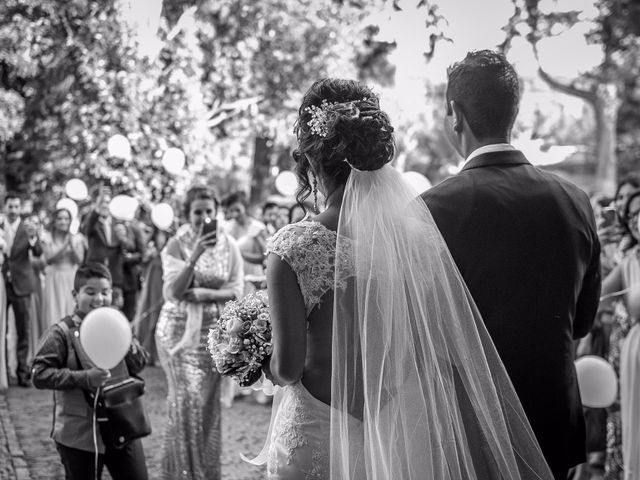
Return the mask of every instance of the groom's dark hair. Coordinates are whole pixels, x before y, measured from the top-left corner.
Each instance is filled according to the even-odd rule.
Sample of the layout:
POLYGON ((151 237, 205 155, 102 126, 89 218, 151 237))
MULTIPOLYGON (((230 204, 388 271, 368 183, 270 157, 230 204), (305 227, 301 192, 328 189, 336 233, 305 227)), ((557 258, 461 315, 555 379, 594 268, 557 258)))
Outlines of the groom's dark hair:
POLYGON ((452 65, 447 69, 448 83, 446 92, 447 114, 451 114, 450 107, 450 101, 455 101, 462 111, 472 132, 480 140, 493 137, 504 137, 508 136, 513 126, 517 114, 520 95, 518 77, 513 67, 506 59, 504 55, 490 50, 470 51, 463 60, 452 65))

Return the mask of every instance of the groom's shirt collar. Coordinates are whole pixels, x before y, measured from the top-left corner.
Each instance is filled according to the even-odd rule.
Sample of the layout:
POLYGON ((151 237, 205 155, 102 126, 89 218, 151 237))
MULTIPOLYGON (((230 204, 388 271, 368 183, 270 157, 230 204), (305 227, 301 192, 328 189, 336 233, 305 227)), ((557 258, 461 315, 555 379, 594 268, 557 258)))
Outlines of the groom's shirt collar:
POLYGON ((491 144, 480 147, 473 151, 466 159, 464 163, 464 166, 468 165, 471 160, 476 157, 483 154, 504 151, 513 151, 517 149, 509 143, 498 143, 496 144, 491 144))

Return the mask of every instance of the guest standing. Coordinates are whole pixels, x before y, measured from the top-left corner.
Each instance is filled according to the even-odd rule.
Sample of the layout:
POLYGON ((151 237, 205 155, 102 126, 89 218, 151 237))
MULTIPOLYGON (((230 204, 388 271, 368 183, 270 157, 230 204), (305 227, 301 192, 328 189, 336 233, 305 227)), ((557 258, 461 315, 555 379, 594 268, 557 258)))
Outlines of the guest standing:
POLYGON ((265 276, 263 265, 265 257, 266 241, 268 235, 266 227, 263 223, 249 216, 247 203, 244 193, 237 192, 229 195, 223 199, 222 204, 227 222, 224 230, 237 241, 244 263, 244 273, 248 278, 245 282, 244 294, 256 291, 255 282, 265 276))
POLYGON ((220 376, 215 370, 206 348, 208 331, 217 319, 225 302, 239 297, 243 290, 243 261, 235 240, 228 235, 220 232, 203 233, 203 219, 216 217, 218 204, 213 192, 204 187, 193 187, 187 192, 183 210, 189 222, 180 227, 174 237, 170 239, 162 255, 165 301, 156 329, 156 342, 160 361, 168 380, 167 419, 164 435, 163 478, 173 480, 179 478, 210 480, 220 479, 220 376))
POLYGON ((607 410, 607 453, 604 479, 609 480, 619 480, 636 477, 628 476, 629 472, 635 470, 635 475, 640 475, 639 464, 627 463, 636 461, 630 453, 632 447, 636 449, 640 446, 638 435, 629 435, 633 428, 640 431, 640 426, 637 406, 629 404, 635 390, 640 389, 640 373, 634 367, 636 360, 634 356, 640 356, 637 325, 640 318, 640 254, 638 220, 640 216, 640 191, 636 191, 627 197, 621 216, 623 224, 632 237, 627 244, 632 246, 621 262, 609 274, 603 282, 602 294, 605 299, 600 306, 600 311, 604 313, 603 318, 611 318, 612 328, 609 345, 608 360, 619 375, 620 381, 619 397, 607 410), (614 312, 610 317, 606 315, 612 304, 616 305, 614 312), (615 303, 621 301, 622 305, 615 303))
POLYGON ((121 253, 123 257, 123 281, 122 285, 123 295, 123 302, 122 311, 131 323, 135 319, 138 298, 142 282, 142 260, 146 254, 146 244, 142 230, 135 222, 117 222, 115 226, 118 236, 121 240, 121 253))
POLYGON ((62 318, 73 313, 75 302, 73 296, 73 284, 76 271, 79 265, 83 262, 85 254, 84 238, 79 234, 74 235, 70 231, 72 217, 70 212, 65 209, 57 209, 52 216, 52 224, 49 232, 44 235, 42 241, 46 266, 45 270, 43 315, 45 324, 47 328, 58 322, 62 318))
POLYGON ((28 387, 30 374, 27 360, 29 348, 29 328, 31 321, 30 296, 34 292, 36 279, 31 265, 30 254, 38 256, 43 253, 35 227, 27 222, 23 222, 20 217, 21 203, 20 197, 15 194, 8 194, 5 199, 5 211, 6 219, 0 227, 4 231, 8 254, 6 255, 2 270, 7 296, 7 307, 12 307, 14 312, 17 337, 17 379, 20 386, 28 387))
POLYGON ((162 262, 160 253, 166 244, 167 238, 167 233, 155 227, 152 232, 150 240, 146 249, 146 257, 143 261, 146 265, 142 289, 134 323, 134 328, 137 337, 150 356, 149 365, 154 365, 157 360, 157 353, 155 339, 156 324, 164 302, 163 293, 163 277, 162 262))
POLYGON ((126 236, 122 233, 127 231, 116 227, 116 221, 112 217, 109 210, 109 203, 111 199, 111 191, 104 187, 100 192, 92 210, 88 215, 81 230, 87 239, 88 244, 85 261, 89 263, 101 263, 109 269, 112 279, 113 290, 112 305, 120 309, 123 309, 124 261, 123 243, 128 243, 126 236))
POLYGON ((628 251, 634 246, 636 242, 627 225, 627 220, 624 216, 624 212, 629 198, 631 194, 640 189, 640 178, 630 175, 621 179, 616 189, 611 208, 614 210, 615 216, 614 221, 609 225, 599 231, 599 234, 603 252, 603 271, 605 276, 616 266, 622 261, 628 251))
MULTIPOLYGON (((7 305, 6 292, 3 275, 0 275, 0 392, 8 388, 8 377, 7 354, 6 350, 7 346, 6 340, 7 326, 7 305)), ((0 269, 2 269, 4 264, 7 247, 5 239, 4 231, 0 228, 0 269)))
MULTIPOLYGON (((28 359, 31 361, 37 350, 40 339, 48 327, 44 322, 43 309, 44 275, 45 266, 44 253, 37 256, 30 252, 30 261, 33 271, 35 280, 34 285, 34 290, 30 297, 31 318, 29 341, 29 348, 28 359)), ((43 230, 40 218, 37 214, 31 214, 24 220, 33 226, 44 250, 42 243, 43 230)))
POLYGON ((270 201, 268 201, 263 204, 262 209, 262 221, 267 229, 268 235, 273 235, 277 231, 275 226, 277 219, 278 214, 280 207, 278 203, 270 201))
MULTIPOLYGON (((53 390, 54 402, 53 423, 51 435, 65 470, 65 479, 70 480, 102 479, 102 467, 106 466, 113 480, 147 480, 148 476, 142 442, 136 439, 122 446, 117 446, 107 437, 102 435, 103 428, 97 427, 93 407, 85 395, 90 392, 95 394, 97 388, 104 385, 115 384, 140 373, 146 364, 147 354, 134 337, 124 358, 112 369, 105 370, 96 366, 88 356, 79 339, 79 331, 85 316, 95 309, 110 306, 112 293, 110 273, 104 264, 85 264, 78 269, 74 281, 74 294, 76 303, 73 314, 67 316, 49 328, 33 362, 33 380, 36 388, 53 390)), ((100 424, 109 429, 109 421, 100 424)))

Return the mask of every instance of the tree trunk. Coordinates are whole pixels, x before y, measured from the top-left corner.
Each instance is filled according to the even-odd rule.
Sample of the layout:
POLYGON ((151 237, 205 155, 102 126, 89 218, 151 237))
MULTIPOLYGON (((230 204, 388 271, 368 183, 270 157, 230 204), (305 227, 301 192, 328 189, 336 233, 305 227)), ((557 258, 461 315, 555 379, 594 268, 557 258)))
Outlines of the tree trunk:
POLYGON ((619 108, 621 103, 618 97, 618 86, 612 81, 600 83, 594 88, 590 90, 579 89, 572 85, 563 83, 552 77, 540 67, 539 72, 542 79, 553 88, 563 93, 581 98, 593 107, 596 123, 595 139, 596 147, 596 176, 594 184, 597 192, 612 196, 615 192, 617 180, 617 157, 616 153, 617 137, 616 131, 619 108))
POLYGON ((250 197, 250 203, 253 205, 263 201, 265 197, 265 184, 270 174, 270 139, 262 137, 256 137, 254 145, 255 145, 253 163, 253 167, 250 197))
POLYGON ((612 196, 615 192, 617 180, 617 157, 616 153, 617 139, 616 128, 620 103, 617 86, 613 83, 600 84, 596 90, 596 99, 594 106, 596 121, 596 152, 597 164, 595 184, 598 192, 612 196))
POLYGON ((0 202, 4 202, 4 200, 6 193, 6 155, 3 145, 0 149, 3 150, 0 154, 0 202))

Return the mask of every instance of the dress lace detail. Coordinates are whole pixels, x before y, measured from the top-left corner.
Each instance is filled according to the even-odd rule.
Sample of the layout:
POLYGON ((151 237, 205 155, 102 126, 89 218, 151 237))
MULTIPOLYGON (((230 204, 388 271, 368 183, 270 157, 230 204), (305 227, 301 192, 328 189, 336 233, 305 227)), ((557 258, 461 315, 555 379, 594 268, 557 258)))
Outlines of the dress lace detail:
MULTIPOLYGON (((276 254, 290 266, 297 277, 299 286, 304 299, 307 316, 320 301, 326 292, 334 288, 335 276, 336 233, 328 229, 318 222, 312 221, 302 221, 297 223, 288 225, 279 230, 269 241, 267 245, 267 251, 276 254)), ((342 287, 345 281, 342 275, 337 287, 342 287)), ((340 263, 344 263, 341 258, 340 263)))
POLYGON ((296 478, 307 480, 325 480, 329 475, 329 407, 314 399, 301 384, 297 383, 288 387, 282 407, 279 411, 279 418, 273 433, 273 439, 269 453, 268 464, 268 478, 282 480, 296 478))

